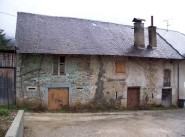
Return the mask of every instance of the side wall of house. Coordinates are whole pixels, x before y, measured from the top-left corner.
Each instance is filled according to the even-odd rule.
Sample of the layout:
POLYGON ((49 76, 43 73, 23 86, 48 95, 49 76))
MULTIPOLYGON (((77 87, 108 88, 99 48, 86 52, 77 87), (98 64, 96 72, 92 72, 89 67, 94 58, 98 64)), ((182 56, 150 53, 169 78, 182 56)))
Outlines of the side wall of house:
POLYGON ((172 103, 176 105, 177 97, 177 64, 173 61, 157 59, 136 58, 128 57, 99 56, 66 56, 65 75, 59 76, 52 76, 52 55, 24 54, 17 54, 17 87, 16 89, 17 103, 21 104, 26 101, 30 105, 34 105, 41 102, 43 104, 47 107, 48 103, 48 89, 51 88, 69 87, 69 105, 72 106, 78 103, 86 103, 91 100, 100 98, 113 99, 119 98, 121 100, 122 106, 127 107, 127 89, 130 87, 138 87, 140 90, 140 104, 147 103, 161 104, 163 84, 163 69, 171 69, 171 84, 170 88, 172 88, 172 103), (125 73, 115 73, 115 60, 124 61, 125 73))
POLYGON ((179 98, 181 99, 185 99, 185 61, 183 61, 179 63, 179 98))

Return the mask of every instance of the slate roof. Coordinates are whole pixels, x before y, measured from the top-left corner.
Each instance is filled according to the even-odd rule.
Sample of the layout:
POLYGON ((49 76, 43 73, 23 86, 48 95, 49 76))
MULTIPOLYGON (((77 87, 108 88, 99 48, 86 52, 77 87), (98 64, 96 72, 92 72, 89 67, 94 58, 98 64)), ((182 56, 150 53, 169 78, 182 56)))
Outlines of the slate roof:
POLYGON ((175 31, 169 30, 168 31, 164 29, 158 29, 157 31, 158 35, 162 36, 166 41, 176 49, 179 53, 185 57, 185 34, 175 31))
MULTIPOLYGON (((182 59, 182 56, 164 40, 159 36, 157 36, 157 49, 139 49, 134 46, 134 33, 133 26, 122 25, 118 24, 108 23, 90 20, 62 17, 56 17, 48 16, 26 13, 19 12, 17 20, 16 37, 16 44, 18 47, 17 53, 33 53, 56 54, 63 54, 86 55, 108 55, 123 56, 146 57, 158 58, 175 59, 182 59)), ((146 45, 148 45, 148 39, 147 28, 145 34, 146 45)))

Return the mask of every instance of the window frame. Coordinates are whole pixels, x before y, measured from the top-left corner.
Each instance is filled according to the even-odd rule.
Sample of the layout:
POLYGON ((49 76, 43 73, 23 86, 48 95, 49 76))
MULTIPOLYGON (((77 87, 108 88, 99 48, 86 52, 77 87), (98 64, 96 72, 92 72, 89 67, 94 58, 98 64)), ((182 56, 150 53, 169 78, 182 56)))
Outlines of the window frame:
POLYGON ((53 55, 52 58, 52 75, 55 76, 60 76, 65 75, 66 69, 66 57, 64 56, 57 55, 53 55), (62 74, 61 71, 61 58, 63 58, 64 62, 62 64, 64 65, 62 74), (57 63, 57 68, 56 66, 57 70, 57 74, 54 74, 54 65, 56 65, 57 63), (54 64, 54 60, 56 60, 56 64, 54 64))
POLYGON ((163 87, 170 87, 171 85, 171 69, 164 69, 163 72, 163 87))
POLYGON ((115 65, 115 73, 118 74, 122 74, 126 73, 126 62, 122 60, 115 60, 114 67, 115 65), (120 65, 124 65, 122 66, 121 66, 123 70, 119 71, 117 70, 119 70, 118 66, 120 65))

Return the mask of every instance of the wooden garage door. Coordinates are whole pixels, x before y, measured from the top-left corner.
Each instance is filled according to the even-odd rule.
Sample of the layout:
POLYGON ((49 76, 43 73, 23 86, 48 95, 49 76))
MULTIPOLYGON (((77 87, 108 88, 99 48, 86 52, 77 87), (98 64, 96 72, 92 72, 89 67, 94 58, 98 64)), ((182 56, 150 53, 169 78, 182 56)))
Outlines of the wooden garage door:
POLYGON ((139 106, 140 100, 140 88, 128 88, 127 95, 127 107, 129 108, 133 108, 139 106))
POLYGON ((57 110, 61 109, 68 108, 69 104, 69 92, 68 88, 51 88, 53 89, 49 89, 48 92, 48 109, 51 110, 57 110))

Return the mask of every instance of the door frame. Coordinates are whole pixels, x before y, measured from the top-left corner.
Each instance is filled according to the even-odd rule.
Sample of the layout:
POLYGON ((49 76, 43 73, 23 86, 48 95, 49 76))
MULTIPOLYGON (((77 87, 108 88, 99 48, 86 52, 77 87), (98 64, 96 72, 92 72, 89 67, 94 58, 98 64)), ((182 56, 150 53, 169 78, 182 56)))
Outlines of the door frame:
POLYGON ((140 101, 141 91, 141 87, 139 86, 129 86, 131 87, 127 87, 127 109, 128 107, 128 90, 131 89, 139 89, 139 93, 138 96, 139 94, 138 99, 138 106, 140 106, 140 101))

